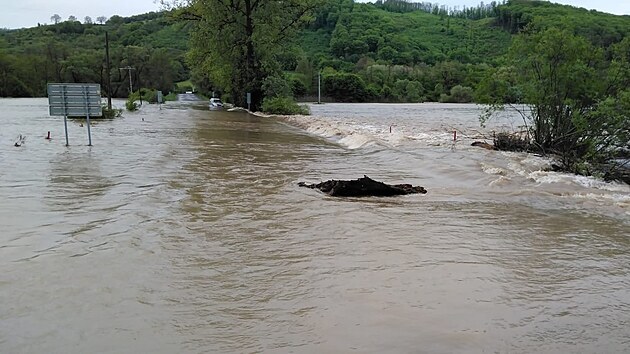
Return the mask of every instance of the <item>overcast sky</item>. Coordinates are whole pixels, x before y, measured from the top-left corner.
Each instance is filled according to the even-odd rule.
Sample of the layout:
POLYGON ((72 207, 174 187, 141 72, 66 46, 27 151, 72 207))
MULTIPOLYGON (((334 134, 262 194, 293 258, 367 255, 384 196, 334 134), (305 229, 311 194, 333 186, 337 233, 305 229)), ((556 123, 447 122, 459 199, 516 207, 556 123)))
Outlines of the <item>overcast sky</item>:
MULTIPOLYGON (((59 14, 64 21, 72 15, 82 22, 86 16, 90 16, 93 20, 100 16, 110 17, 114 15, 127 16, 159 10, 159 6, 152 0, 0 0, 0 28, 10 28, 33 27, 39 23, 43 24, 52 22, 50 18, 54 14, 59 14)), ((630 15, 630 0, 556 0, 555 2, 622 15, 630 15)), ((475 6, 479 4, 480 0, 443 0, 439 1, 426 1, 452 7, 475 6)), ((489 4, 490 0, 484 1, 489 4)))

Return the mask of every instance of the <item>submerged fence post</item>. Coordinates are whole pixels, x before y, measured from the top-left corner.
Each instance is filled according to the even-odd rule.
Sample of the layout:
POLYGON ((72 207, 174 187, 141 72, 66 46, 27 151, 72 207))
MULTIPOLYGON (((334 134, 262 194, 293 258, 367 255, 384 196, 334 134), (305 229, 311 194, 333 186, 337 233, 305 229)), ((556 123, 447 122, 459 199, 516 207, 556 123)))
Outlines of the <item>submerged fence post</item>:
POLYGON ((321 71, 319 71, 318 74, 318 104, 321 104, 321 71))
POLYGON ((84 97, 84 103, 86 111, 86 119, 88 135, 88 146, 92 146, 91 136, 90 121, 90 110, 89 103, 88 98, 89 100, 87 89, 84 85, 82 88, 84 97))
POLYGON ((69 146, 68 135, 67 121, 67 117, 68 116, 64 115, 64 122, 65 132, 66 146, 69 146))
POLYGON ((63 105, 64 124, 65 132, 66 146, 69 146, 68 132, 67 123, 67 111, 66 90, 66 86, 64 85, 62 86, 61 87, 61 94, 63 105))

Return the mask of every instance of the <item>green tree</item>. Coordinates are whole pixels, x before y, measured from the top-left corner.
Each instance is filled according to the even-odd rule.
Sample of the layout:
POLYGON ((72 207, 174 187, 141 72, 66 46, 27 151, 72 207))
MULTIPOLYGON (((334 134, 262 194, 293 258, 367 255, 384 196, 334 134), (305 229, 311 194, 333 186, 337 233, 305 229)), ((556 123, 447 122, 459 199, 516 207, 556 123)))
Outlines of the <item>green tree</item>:
POLYGON ((20 78, 19 71, 19 66, 20 62, 15 58, 4 54, 0 52, 0 97, 18 97, 31 96, 32 92, 20 78))
POLYGON ((555 154, 564 169, 578 173, 590 174, 595 169, 610 162, 613 155, 621 147, 630 146, 628 139, 630 108, 629 81, 625 75, 630 74, 628 59, 630 39, 618 45, 612 65, 605 62, 602 50, 594 47, 585 38, 574 35, 571 31, 553 28, 537 32, 527 31, 516 38, 510 50, 511 63, 519 74, 516 81, 523 94, 523 100, 529 105, 529 109, 522 112, 525 123, 529 126, 533 145, 542 152, 555 154))
POLYGON ((162 48, 153 50, 152 50, 149 56, 145 71, 143 72, 142 86, 159 90, 163 92, 168 92, 173 89, 177 68, 180 64, 169 55, 169 50, 162 48))
POLYGON ((337 100, 343 102, 364 102, 368 96, 365 83, 361 77, 355 74, 339 73, 340 74, 326 75, 323 79, 323 88, 324 94, 337 100))
POLYGON ((533 124, 533 140, 541 149, 553 151, 561 154, 574 147, 576 135, 573 119, 574 115, 585 113, 594 104, 601 87, 601 81, 597 80, 598 74, 595 63, 601 62, 601 53, 594 48, 584 39, 564 30, 550 29, 543 32, 522 35, 517 38, 511 50, 511 58, 521 74, 518 81, 523 89, 525 102, 532 105, 531 120, 533 124))
POLYGON ((509 103, 517 103, 521 101, 521 94, 516 85, 516 78, 517 74, 514 70, 514 67, 507 66, 503 66, 489 71, 476 87, 475 94, 475 98, 476 102, 489 104, 493 102, 498 101, 509 103))
POLYGON ((472 102, 473 96, 473 92, 472 88, 459 85, 457 85, 451 88, 451 93, 450 98, 451 102, 460 103, 467 103, 472 102))
POLYGON ((183 9, 180 18, 192 20, 193 24, 190 58, 193 65, 199 66, 208 73, 213 82, 230 92, 235 105, 246 106, 246 93, 251 93, 252 101, 252 109, 259 109, 263 99, 262 83, 267 76, 277 76, 280 69, 274 54, 282 51, 285 44, 294 34, 297 27, 316 6, 320 4, 320 0, 269 0, 265 1, 257 0, 227 1, 223 0, 189 0, 188 7, 183 9))
POLYGON ((423 93, 424 89, 421 83, 417 81, 409 81, 406 88, 407 96, 407 101, 410 102, 421 102, 424 100, 423 97, 423 93))
POLYGON ((405 79, 401 80, 397 80, 394 84, 393 91, 393 95, 397 101, 402 102, 406 101, 407 93, 407 87, 409 83, 409 80, 405 79))

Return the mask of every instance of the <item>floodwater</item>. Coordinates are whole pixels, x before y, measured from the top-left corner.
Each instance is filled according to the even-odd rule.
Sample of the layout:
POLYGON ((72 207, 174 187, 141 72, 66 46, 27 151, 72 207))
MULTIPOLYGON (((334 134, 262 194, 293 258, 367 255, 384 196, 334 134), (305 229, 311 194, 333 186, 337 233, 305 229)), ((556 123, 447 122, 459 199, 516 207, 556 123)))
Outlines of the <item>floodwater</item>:
POLYGON ((5 353, 508 353, 630 353, 630 190, 629 186, 546 171, 549 161, 532 155, 489 151, 468 146, 472 141, 490 137, 493 130, 518 129, 520 117, 509 112, 481 128, 477 119, 481 109, 473 105, 420 104, 416 105, 338 104, 312 105, 313 117, 261 118, 241 112, 208 111, 204 103, 184 102, 145 106, 116 120, 92 122, 92 147, 87 146, 87 130, 77 121, 68 121, 70 146, 65 146, 62 117, 48 117, 47 99, 0 99, 0 352, 5 353), (388 198, 333 198, 296 185, 298 181, 313 183, 328 179, 353 179, 365 175, 389 183, 410 183, 426 187, 428 194, 388 198), (19 134, 27 136, 23 147, 12 146, 19 134), (50 130, 52 141, 43 139, 50 130))

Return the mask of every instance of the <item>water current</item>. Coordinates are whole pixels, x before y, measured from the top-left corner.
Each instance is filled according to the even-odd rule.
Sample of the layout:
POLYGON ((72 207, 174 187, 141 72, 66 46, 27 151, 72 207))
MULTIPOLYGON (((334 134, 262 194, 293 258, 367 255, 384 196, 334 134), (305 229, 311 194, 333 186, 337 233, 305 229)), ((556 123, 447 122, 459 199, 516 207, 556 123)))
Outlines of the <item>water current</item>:
POLYGON ((152 104, 113 120, 92 120, 92 147, 87 146, 87 128, 75 119, 68 122, 70 147, 65 146, 63 118, 48 116, 47 99, 0 99, 0 302, 0 353, 419 353, 630 353, 630 187, 546 170, 550 161, 534 155, 490 151, 469 146, 472 141, 491 138, 493 131, 516 130, 522 124, 519 115, 509 111, 481 128, 477 119, 482 109, 473 105, 418 104, 414 105, 353 104, 312 105, 312 117, 260 117, 241 112, 209 111, 205 103, 180 101, 158 107, 152 104), (353 179, 365 175, 389 183, 410 183, 426 187, 428 194, 389 198, 334 198, 296 185, 299 180, 313 183, 329 179, 353 179), (19 134, 27 136, 21 148, 12 146, 19 134))

